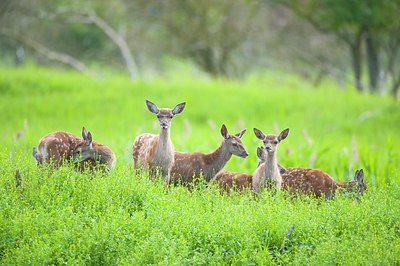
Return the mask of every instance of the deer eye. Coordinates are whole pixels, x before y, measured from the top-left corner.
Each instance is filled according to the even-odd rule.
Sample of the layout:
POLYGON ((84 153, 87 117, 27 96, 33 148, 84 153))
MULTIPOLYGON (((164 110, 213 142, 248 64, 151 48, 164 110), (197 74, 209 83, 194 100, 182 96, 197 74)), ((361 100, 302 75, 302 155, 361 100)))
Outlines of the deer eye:
POLYGON ((273 140, 273 144, 276 144, 274 145, 278 144, 278 142, 276 139, 274 142, 273 140))
POLYGON ((173 115, 170 115, 171 120, 173 117, 173 115))
POLYGON ((233 142, 232 145, 236 147, 237 146, 239 145, 235 142, 233 142))
POLYGON ((157 118, 160 119, 161 117, 161 115, 157 115, 157 118))

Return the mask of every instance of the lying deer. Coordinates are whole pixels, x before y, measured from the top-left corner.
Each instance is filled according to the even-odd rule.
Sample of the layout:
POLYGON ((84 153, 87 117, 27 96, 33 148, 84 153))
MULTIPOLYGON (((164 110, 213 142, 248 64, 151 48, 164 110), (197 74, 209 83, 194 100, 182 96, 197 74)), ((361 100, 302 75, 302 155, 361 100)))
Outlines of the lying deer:
POLYGON ((254 132, 257 138, 263 140, 264 146, 267 153, 265 161, 262 165, 259 166, 253 174, 252 189, 258 192, 262 188, 268 186, 272 186, 277 189, 281 189, 282 185, 282 180, 281 171, 279 168, 277 160, 277 150, 278 144, 288 136, 289 129, 285 129, 278 135, 266 135, 258 129, 254 128, 254 132))
POLYGON ((85 127, 83 127, 82 132, 83 141, 77 145, 74 149, 73 154, 73 161, 79 165, 80 170, 90 169, 94 169, 99 168, 105 171, 111 170, 115 165, 116 161, 116 157, 113 151, 108 147, 102 144, 92 141, 92 134, 86 131, 85 127))
POLYGON ((146 133, 137 136, 133 144, 133 152, 134 168, 136 169, 141 166, 150 171, 150 175, 154 178, 156 175, 157 171, 160 171, 161 175, 165 177, 167 185, 169 185, 170 179, 170 171, 174 161, 174 150, 170 135, 170 127, 172 118, 183 111, 186 103, 184 102, 177 105, 172 109, 164 108, 160 109, 153 103, 147 100, 146 103, 148 110, 156 115, 160 125, 160 133, 157 135, 146 133))
POLYGON ((33 149, 32 156, 37 160, 37 164, 40 165, 52 163, 53 167, 60 167, 64 161, 71 161, 73 158, 74 149, 83 141, 81 138, 70 133, 61 131, 56 131, 58 132, 53 132, 46 135, 40 140, 37 149, 35 146, 33 149))
MULTIPOLYGON (((247 188, 252 189, 252 183, 253 175, 248 174, 244 173, 235 172, 221 171, 212 179, 212 183, 217 184, 221 189, 227 193, 233 188, 239 191, 241 191, 247 188)), ((257 147, 257 156, 259 159, 259 163, 257 169, 261 167, 266 168, 264 163, 266 159, 266 154, 262 148, 257 147)))
POLYGON ((242 137, 246 130, 243 131, 235 135, 229 135, 226 126, 222 124, 221 130, 221 134, 224 139, 219 147, 213 153, 206 154, 199 152, 181 153, 183 152, 175 152, 174 155, 175 162, 171 171, 171 178, 175 184, 180 182, 184 184, 189 184, 196 178, 203 176, 208 183, 226 164, 233 155, 235 155, 244 158, 248 156, 248 154, 240 138, 242 137))
POLYGON ((327 198, 332 198, 335 194, 337 190, 341 188, 347 191, 353 191, 363 195, 363 193, 367 188, 366 184, 364 180, 364 174, 363 169, 356 170, 355 174, 354 181, 346 182, 337 182, 330 176, 326 173, 319 169, 297 168, 288 168, 286 172, 282 175, 283 181, 283 188, 291 193, 311 194, 317 197, 325 196, 327 198))

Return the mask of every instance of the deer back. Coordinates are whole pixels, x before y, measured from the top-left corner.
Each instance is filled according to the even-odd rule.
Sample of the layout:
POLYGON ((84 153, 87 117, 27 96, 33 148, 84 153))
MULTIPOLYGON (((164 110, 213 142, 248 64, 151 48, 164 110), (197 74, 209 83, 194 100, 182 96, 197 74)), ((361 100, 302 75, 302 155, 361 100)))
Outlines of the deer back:
POLYGON ((311 194, 317 197, 325 196, 329 197, 334 194, 338 186, 337 182, 333 178, 323 171, 319 169, 301 168, 287 168, 284 174, 282 174, 283 182, 283 188, 291 193, 311 194))
POLYGON ((251 188, 252 186, 252 175, 250 175, 245 173, 235 172, 221 171, 212 179, 212 183, 214 183, 218 185, 221 189, 227 193, 233 188, 239 191, 241 191, 247 188, 251 188))
POLYGON ((52 162, 56 166, 60 166, 64 160, 70 161, 73 156, 73 152, 76 146, 82 143, 82 139, 70 133, 61 131, 57 131, 48 134, 41 139, 39 143, 38 147, 33 149, 33 155, 37 161, 39 165, 52 162))

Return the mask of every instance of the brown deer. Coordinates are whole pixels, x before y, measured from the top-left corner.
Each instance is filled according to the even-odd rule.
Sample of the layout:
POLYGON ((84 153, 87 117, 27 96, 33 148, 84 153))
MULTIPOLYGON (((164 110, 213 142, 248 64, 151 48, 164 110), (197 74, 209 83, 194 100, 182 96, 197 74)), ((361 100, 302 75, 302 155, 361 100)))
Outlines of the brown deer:
POLYGON ((111 170, 115 165, 116 161, 116 157, 113 151, 108 147, 102 144, 92 141, 92 136, 91 132, 86 131, 85 127, 83 127, 82 132, 83 141, 74 148, 73 157, 74 162, 78 164, 80 170, 90 169, 94 169, 98 168, 107 171, 111 170))
MULTIPOLYGON (((270 173, 270 176, 275 176, 274 180, 279 180, 280 178, 281 187, 291 193, 311 194, 317 197, 321 197, 324 194, 326 198, 330 198, 334 196, 337 189, 342 188, 348 191, 351 190, 356 190, 361 196, 367 187, 364 181, 364 173, 362 169, 355 172, 355 180, 350 182, 337 182, 325 172, 319 169, 301 168, 288 168, 278 176, 277 163, 276 159, 271 161, 274 163, 268 164, 270 152, 275 150, 275 156, 278 143, 288 136, 289 129, 284 130, 279 136, 271 135, 264 135, 261 131, 254 129, 256 136, 264 141, 265 148, 268 153, 267 161, 265 163, 265 169, 267 174, 270 173)), ((256 172, 263 168, 258 168, 253 175, 253 189, 257 191, 263 186, 258 185, 262 179, 257 177, 262 175, 256 172)), ((277 188, 281 188, 278 185, 277 188)))
POLYGON ((33 157, 37 160, 37 164, 40 165, 52 163, 53 167, 60 167, 64 161, 71 161, 73 157, 74 150, 83 140, 79 137, 67 132, 60 131, 56 131, 48 134, 43 137, 39 142, 38 148, 34 147, 32 153, 33 157))
POLYGON ((324 195, 327 199, 334 197, 337 190, 341 188, 347 191, 354 191, 362 195, 367 188, 367 186, 364 180, 364 174, 363 169, 356 170, 355 174, 354 181, 346 182, 337 182, 330 176, 326 173, 319 169, 299 168, 287 168, 285 173, 282 175, 283 181, 283 188, 291 193, 311 194, 317 197, 320 197, 324 195))
POLYGON ((167 185, 169 185, 170 179, 170 171, 174 161, 174 150, 170 135, 170 127, 172 118, 183 111, 186 103, 184 102, 177 105, 172 109, 164 108, 160 109, 153 103, 146 99, 146 103, 148 110, 156 115, 160 125, 160 133, 157 135, 146 133, 137 136, 133 144, 133 152, 134 168, 136 169, 141 166, 149 170, 152 178, 156 176, 157 171, 160 171, 161 175, 165 177, 167 185))
POLYGON ((282 180, 281 171, 279 168, 277 160, 277 150, 278 144, 288 136, 289 132, 288 128, 284 130, 278 135, 266 135, 258 129, 254 128, 254 132, 257 138, 263 140, 264 146, 267 153, 265 162, 257 168, 253 175, 253 179, 252 186, 253 190, 258 192, 264 187, 274 187, 279 190, 282 185, 282 180))
POLYGON ((235 135, 229 135, 226 126, 222 124, 221 130, 221 134, 224 139, 219 147, 213 153, 206 154, 199 152, 181 153, 183 152, 175 152, 174 155, 175 162, 171 171, 171 178, 175 184, 180 182, 183 184, 189 184, 196 178, 203 176, 207 182, 211 180, 226 164, 233 154, 243 158, 247 157, 248 154, 240 138, 242 137, 246 130, 243 131, 235 135))
MULTIPOLYGON (((241 191, 247 188, 252 189, 252 181, 253 175, 248 174, 244 173, 236 172, 221 171, 212 179, 212 183, 217 184, 224 192, 229 193, 230 189, 234 189, 238 191, 241 191)), ((257 168, 261 167, 266 168, 264 163, 266 159, 266 154, 261 147, 257 147, 257 155, 259 159, 259 163, 257 168)))

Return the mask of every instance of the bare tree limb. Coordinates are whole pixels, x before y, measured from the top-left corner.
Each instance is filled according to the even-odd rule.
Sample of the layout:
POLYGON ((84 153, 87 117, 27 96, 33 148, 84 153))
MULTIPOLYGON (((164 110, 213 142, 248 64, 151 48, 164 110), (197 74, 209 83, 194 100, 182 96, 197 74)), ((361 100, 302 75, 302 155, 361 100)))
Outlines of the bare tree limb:
POLYGON ((117 32, 114 28, 92 10, 66 10, 59 13, 70 13, 73 15, 67 20, 70 22, 86 23, 87 24, 93 23, 107 35, 118 47, 125 62, 130 78, 133 79, 137 78, 138 74, 137 66, 127 43, 123 36, 117 32))
POLYGON ((6 36, 19 42, 27 46, 32 49, 39 54, 47 58, 70 66, 81 72, 86 70, 85 64, 71 56, 66 54, 54 51, 31 39, 23 35, 12 30, 3 28, 4 29, 0 29, 0 35, 6 36))

